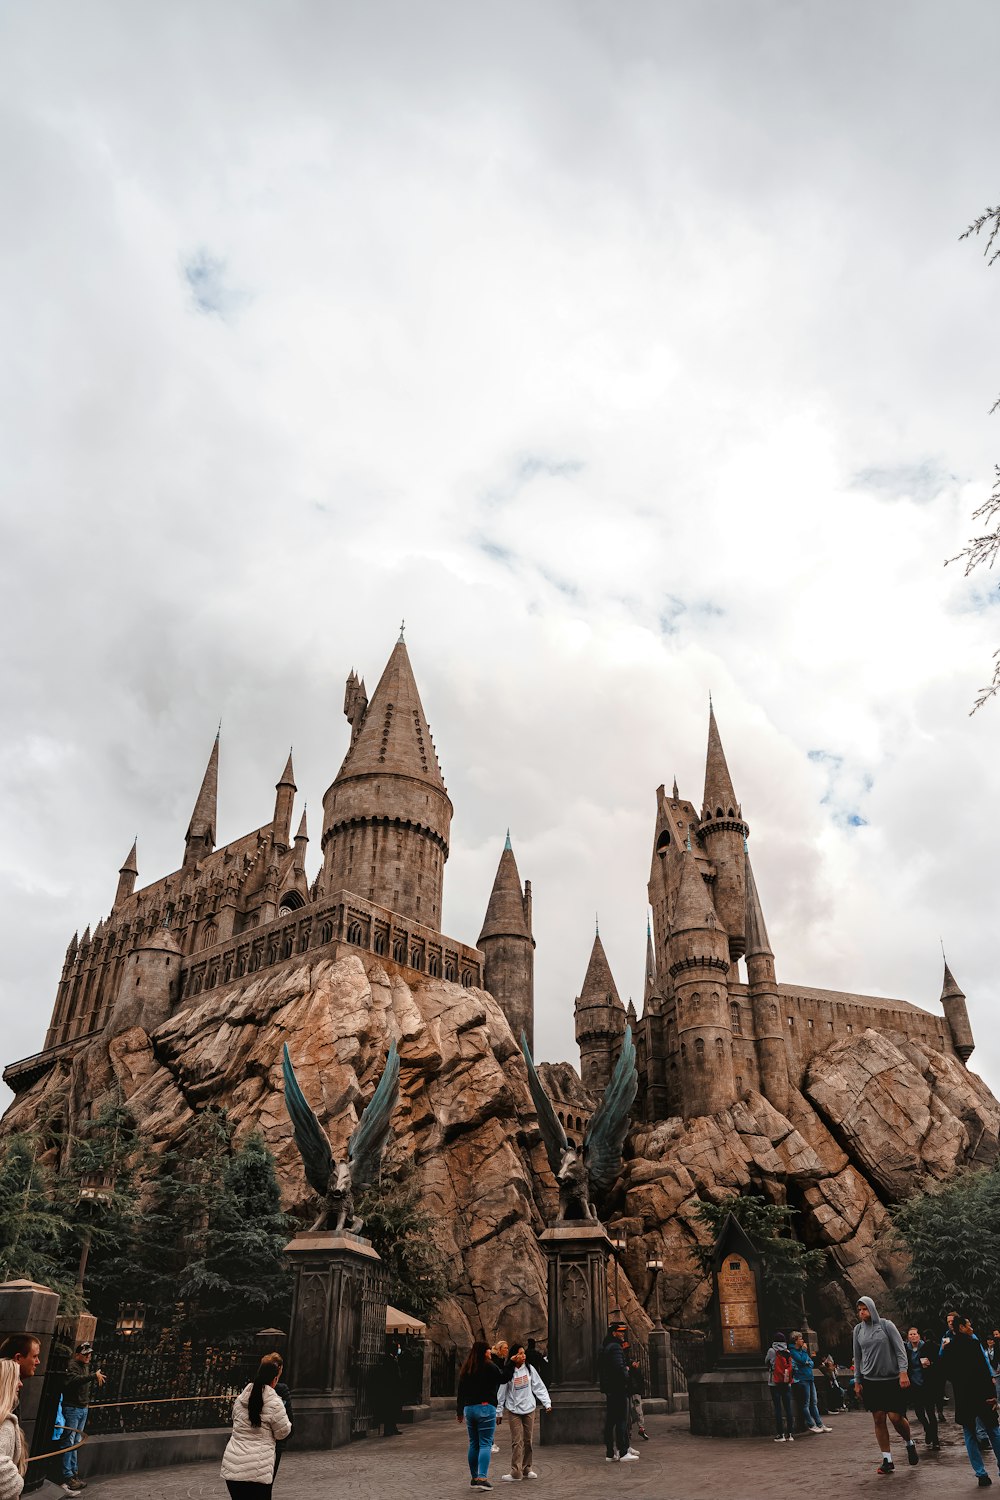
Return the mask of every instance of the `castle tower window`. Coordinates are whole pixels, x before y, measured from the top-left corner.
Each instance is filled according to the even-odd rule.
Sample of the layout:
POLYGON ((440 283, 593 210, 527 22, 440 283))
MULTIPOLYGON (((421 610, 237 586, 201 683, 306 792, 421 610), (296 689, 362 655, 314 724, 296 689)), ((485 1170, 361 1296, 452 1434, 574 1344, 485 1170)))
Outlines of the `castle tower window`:
POLYGON ((302 908, 305 903, 300 893, 294 890, 288 892, 282 897, 278 907, 278 917, 293 912, 302 908))
POLYGON ((398 937, 394 940, 393 947, 393 958, 397 963, 405 964, 407 960, 407 942, 405 937, 398 937))
POLYGON ((705 1046, 705 1040, 701 1037, 697 1037, 695 1043, 696 1060, 703 1061, 705 1046))
POLYGON ((794 1029, 794 1018, 788 1015, 787 1020, 788 1027, 791 1029, 794 1029))
POLYGON ((656 854, 663 859, 670 844, 670 834, 668 830, 664 829, 658 837, 656 847, 656 854))
POLYGON ((440 964, 438 956, 432 953, 428 962, 428 972, 431 977, 439 977, 440 964))
POLYGON ((731 1013, 731 1028, 734 1035, 743 1035, 741 1011, 738 1003, 732 1002, 730 1007, 731 1013))
POLYGON ((363 928, 360 922, 355 920, 348 925, 347 934, 347 941, 354 945, 361 946, 363 943, 363 928))
POLYGON ((377 955, 382 956, 386 955, 387 940, 384 932, 377 931, 374 940, 374 951, 377 955))
POLYGON ((331 923, 328 921, 323 924, 321 931, 321 942, 325 944, 331 942, 333 935, 333 928, 331 923))

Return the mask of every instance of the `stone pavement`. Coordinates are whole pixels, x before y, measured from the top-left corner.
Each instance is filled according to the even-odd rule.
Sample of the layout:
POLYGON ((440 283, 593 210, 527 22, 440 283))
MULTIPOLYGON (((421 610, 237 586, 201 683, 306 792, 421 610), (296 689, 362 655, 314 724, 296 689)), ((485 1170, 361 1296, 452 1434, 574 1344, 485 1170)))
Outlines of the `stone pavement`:
MULTIPOLYGON (((886 1491, 915 1500, 950 1500, 964 1492, 979 1493, 958 1429, 949 1421, 941 1425, 942 1451, 910 1469, 901 1448, 892 1479, 875 1475, 878 1458, 870 1417, 861 1412, 828 1419, 835 1431, 821 1436, 801 1435, 791 1447, 768 1440, 719 1440, 691 1437, 685 1415, 649 1418, 650 1442, 638 1442, 642 1461, 624 1466, 605 1464, 601 1448, 565 1447, 536 1449, 535 1466, 540 1480, 531 1484, 533 1500, 600 1500, 621 1491, 632 1500, 789 1500, 806 1492, 831 1500, 886 1491)), ((377 1500, 398 1496, 410 1500, 469 1496, 465 1430, 455 1422, 438 1419, 407 1429, 396 1439, 373 1438, 332 1452, 284 1453, 273 1500, 377 1500)), ((85 1500, 135 1500, 142 1495, 158 1500, 229 1500, 216 1463, 177 1467, 91 1480, 85 1500)), ((499 1499, 513 1487, 499 1482, 509 1463, 509 1438, 501 1429, 501 1453, 494 1456, 491 1476, 499 1499)), ((1000 1498, 996 1464, 991 1455, 988 1468, 1000 1498)))

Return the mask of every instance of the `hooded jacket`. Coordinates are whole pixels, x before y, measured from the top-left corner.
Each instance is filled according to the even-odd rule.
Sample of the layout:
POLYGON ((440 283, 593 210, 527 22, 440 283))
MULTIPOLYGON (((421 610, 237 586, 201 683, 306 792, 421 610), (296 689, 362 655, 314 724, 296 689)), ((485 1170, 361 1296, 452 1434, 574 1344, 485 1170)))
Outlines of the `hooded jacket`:
POLYGON ((989 1407, 987 1426, 996 1426, 996 1419, 991 1413, 996 1408, 991 1405, 996 1401, 996 1391, 982 1347, 973 1335, 956 1332, 947 1344, 941 1357, 941 1365, 944 1378, 952 1383, 955 1400, 955 1420, 967 1428, 974 1428, 977 1416, 984 1416, 984 1408, 989 1407))
POLYGON ((869 1297, 863 1297, 858 1300, 867 1307, 871 1316, 868 1323, 859 1321, 853 1332, 853 1352, 856 1381, 866 1379, 891 1380, 908 1371, 908 1358, 904 1342, 894 1323, 879 1317, 873 1300, 869 1297))
POLYGON ((792 1345, 789 1350, 793 1362, 794 1374, 794 1381, 799 1384, 814 1382, 815 1378, 814 1362, 807 1347, 800 1347, 792 1345))
POLYGON ((790 1352, 788 1344, 784 1341, 775 1339, 768 1351, 765 1360, 768 1371, 768 1386, 773 1386, 787 1383, 777 1381, 775 1377, 775 1364, 778 1354, 789 1356, 790 1352))
POLYGON ((525 1363, 519 1367, 512 1364, 511 1369, 505 1382, 500 1388, 497 1395, 497 1405, 501 1411, 505 1409, 517 1415, 527 1415, 534 1411, 538 1402, 548 1409, 552 1406, 548 1391, 536 1371, 525 1363))

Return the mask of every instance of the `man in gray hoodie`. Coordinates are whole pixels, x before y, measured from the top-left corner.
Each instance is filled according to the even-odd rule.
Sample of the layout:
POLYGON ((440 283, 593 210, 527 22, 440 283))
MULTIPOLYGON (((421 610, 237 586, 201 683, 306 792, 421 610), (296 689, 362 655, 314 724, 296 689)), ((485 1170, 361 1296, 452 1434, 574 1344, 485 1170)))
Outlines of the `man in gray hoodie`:
POLYGON ((857 1305, 859 1320, 853 1332, 853 1351, 856 1394, 873 1416, 876 1435, 883 1458, 876 1472, 885 1476, 894 1472, 888 1427, 889 1420, 905 1442, 908 1463, 912 1466, 920 1461, 905 1413, 907 1401, 905 1393, 910 1384, 906 1348, 897 1328, 890 1320, 880 1318, 872 1298, 862 1296, 857 1305))

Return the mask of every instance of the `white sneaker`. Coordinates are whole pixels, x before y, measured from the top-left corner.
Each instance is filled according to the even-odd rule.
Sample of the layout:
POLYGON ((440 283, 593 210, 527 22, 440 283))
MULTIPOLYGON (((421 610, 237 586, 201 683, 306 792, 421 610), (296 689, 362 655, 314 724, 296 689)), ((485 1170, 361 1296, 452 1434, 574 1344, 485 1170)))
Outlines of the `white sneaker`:
POLYGON ((527 1472, 523 1477, 524 1479, 529 1480, 536 1479, 539 1477, 536 1471, 532 1469, 527 1472))
POLYGON ((498 1445, 494 1444, 491 1449, 492 1453, 497 1453, 501 1450, 498 1445))
POLYGON ((777 1443, 782 1443, 786 1441, 786 1438, 784 1434, 780 1434, 775 1437, 774 1441, 777 1443))
POLYGON ((612 1463, 620 1461, 617 1456, 611 1457, 605 1456, 605 1462, 612 1462, 612 1463))
POLYGON ((629 1456, 637 1458, 640 1456, 637 1450, 629 1446, 628 1452, 629 1456))
POLYGON ((508 1473, 501 1476, 502 1482, 520 1482, 512 1474, 508 1473))
POLYGON ((626 1462, 639 1461, 639 1455, 635 1453, 629 1452, 621 1457, 620 1462, 626 1462))
POLYGON ((786 1439, 787 1443, 792 1443, 795 1441, 794 1437, 789 1433, 786 1439))
POLYGON ((833 1430, 830 1426, 823 1425, 820 1430, 824 1432, 832 1432, 833 1430))

